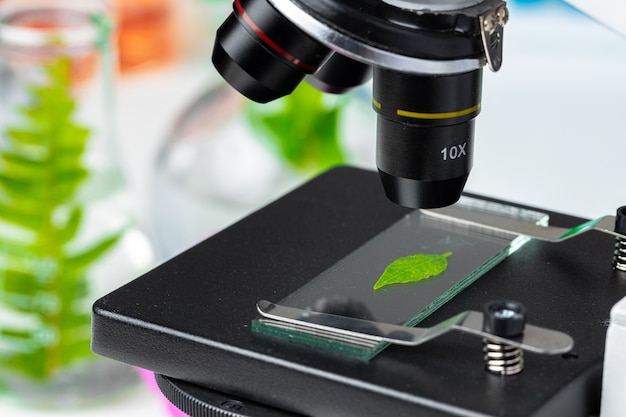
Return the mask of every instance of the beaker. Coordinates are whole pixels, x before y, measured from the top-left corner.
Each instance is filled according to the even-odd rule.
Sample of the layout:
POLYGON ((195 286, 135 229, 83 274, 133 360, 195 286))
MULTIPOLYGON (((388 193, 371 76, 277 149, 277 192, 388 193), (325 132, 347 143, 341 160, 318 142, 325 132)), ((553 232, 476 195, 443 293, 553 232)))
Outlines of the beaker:
POLYGON ((116 157, 113 136, 113 56, 110 46, 112 24, 103 2, 96 0, 7 0, 0 3, 0 382, 6 398, 31 406, 58 407, 78 405, 119 392, 138 379, 132 368, 97 357, 90 350, 91 305, 95 299, 149 268, 153 260, 151 244, 134 222, 131 202, 116 157))

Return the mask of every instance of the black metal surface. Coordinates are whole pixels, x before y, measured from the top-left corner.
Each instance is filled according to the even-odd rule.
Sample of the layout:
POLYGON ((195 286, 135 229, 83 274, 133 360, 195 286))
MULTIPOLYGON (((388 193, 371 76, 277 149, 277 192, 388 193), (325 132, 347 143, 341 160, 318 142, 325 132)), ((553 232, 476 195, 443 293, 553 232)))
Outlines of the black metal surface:
MULTIPOLYGON (((527 306, 529 322, 570 333, 577 343, 574 352, 559 358, 527 354, 524 372, 504 379, 484 372, 480 340, 460 334, 451 334, 416 348, 390 347, 369 363, 250 332, 250 321, 256 316, 255 305, 259 299, 279 300, 288 295, 401 217, 408 211, 385 200, 375 173, 342 167, 323 175, 213 237, 96 302, 93 319, 93 350, 100 354, 200 386, 290 412, 310 416, 435 416, 586 417, 598 412, 605 333, 610 308, 626 294, 626 283, 611 268, 614 239, 593 231, 556 245, 532 241, 422 323, 427 327, 461 311, 479 308, 491 299, 515 299, 527 306)), ((554 213, 552 224, 571 227, 581 220, 554 213)))
POLYGON ((249 400, 235 397, 182 381, 170 378, 160 375, 154 375, 159 388, 167 399, 171 401, 175 406, 187 414, 196 417, 299 417, 296 415, 285 411, 249 401, 249 400))

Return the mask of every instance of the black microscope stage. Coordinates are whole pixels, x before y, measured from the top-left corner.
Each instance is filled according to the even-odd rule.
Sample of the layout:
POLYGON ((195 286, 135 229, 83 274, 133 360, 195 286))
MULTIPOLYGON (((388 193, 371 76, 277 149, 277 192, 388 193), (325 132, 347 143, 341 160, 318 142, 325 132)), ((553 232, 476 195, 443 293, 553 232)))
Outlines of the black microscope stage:
MULTIPOLYGON (((485 372, 480 339, 454 332, 417 347, 390 346, 372 360, 367 361, 253 332, 250 324, 258 315, 255 305, 260 299, 279 302, 410 212, 386 200, 376 173, 352 168, 337 168, 320 176, 96 302, 93 319, 93 351, 104 356, 153 371, 166 397, 193 416, 435 416, 586 417, 597 414, 599 409, 605 336, 611 307, 626 295, 626 279, 610 268, 615 238, 592 231, 559 244, 531 241, 431 315, 419 326, 431 326, 465 310, 479 310, 492 299, 514 299, 526 305, 529 323, 568 333, 576 340, 573 352, 560 356, 525 355, 525 370, 518 375, 503 377, 485 372)), ((551 224, 570 228, 581 223, 582 219, 549 212, 551 224)))

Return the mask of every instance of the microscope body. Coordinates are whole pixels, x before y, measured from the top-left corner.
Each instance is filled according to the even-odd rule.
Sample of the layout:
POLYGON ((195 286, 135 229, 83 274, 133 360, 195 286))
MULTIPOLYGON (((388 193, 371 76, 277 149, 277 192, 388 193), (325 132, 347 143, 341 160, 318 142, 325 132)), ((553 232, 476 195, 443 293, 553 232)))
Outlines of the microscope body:
MULTIPOLYGON (((276 416, 317 415, 401 415, 551 417, 556 415, 617 417, 623 415, 624 347, 626 340, 626 280, 608 267, 615 242, 595 232, 557 244, 533 240, 431 314, 423 323, 428 326, 497 297, 519 298, 539 325, 568 332, 576 341, 575 352, 559 357, 529 357, 524 373, 507 379, 484 371, 482 345, 470 346, 463 335, 450 334, 444 339, 417 348, 391 347, 370 363, 250 331, 251 323, 259 313, 253 308, 260 299, 284 300, 401 220, 410 212, 377 193, 378 180, 373 172, 341 167, 324 174, 94 303, 92 348, 96 353, 155 372, 165 396, 191 415, 276 416)), ((326 92, 342 93, 374 77, 372 104, 378 118, 378 168, 388 196, 404 205, 422 207, 452 204, 471 166, 473 123, 480 109, 481 71, 485 65, 496 71, 502 63, 502 32, 507 14, 504 2, 497 0, 235 0, 233 13, 220 29, 213 59, 220 72, 237 90, 262 103, 290 93, 304 79, 326 92)), ((584 220, 549 212, 551 222, 571 228, 584 220)))
POLYGON ((503 28, 509 17, 503 0, 449 0, 444 2, 431 0, 235 0, 233 12, 218 31, 213 58, 216 68, 231 85, 252 100, 266 102, 291 93, 304 79, 325 92, 342 93, 362 84, 373 76, 373 108, 377 115, 377 165, 385 192, 392 201, 408 207, 432 208, 450 205, 458 200, 471 170, 474 134, 474 120, 481 109, 482 69, 486 64, 496 72, 502 65, 503 28))
MULTIPOLYGON (((213 60, 217 69, 230 84, 252 100, 266 102, 288 94, 304 79, 320 90, 332 93, 343 93, 364 83, 373 76, 372 106, 377 115, 377 166, 386 196, 400 205, 415 208, 433 208, 454 204, 461 195, 472 166, 475 119, 481 108, 482 68, 486 66, 497 72, 502 64, 503 28, 508 19, 508 9, 502 0, 235 0, 233 13, 218 32, 213 60)), ((602 416, 618 415, 622 406, 618 393, 623 368, 616 354, 623 342, 624 321, 615 319, 607 337, 602 416)), ((623 33, 626 14, 610 12, 621 7, 617 1, 566 0, 619 33, 623 33)), ((623 318, 624 304, 624 299, 613 308, 613 316, 623 318)))

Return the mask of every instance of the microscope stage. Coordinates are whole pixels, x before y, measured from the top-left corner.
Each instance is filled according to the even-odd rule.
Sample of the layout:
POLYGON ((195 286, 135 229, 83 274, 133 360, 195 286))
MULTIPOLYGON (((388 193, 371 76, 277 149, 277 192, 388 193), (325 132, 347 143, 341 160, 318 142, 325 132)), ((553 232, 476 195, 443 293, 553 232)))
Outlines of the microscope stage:
MULTIPOLYGON (((541 417, 595 415, 599 409, 605 335, 611 307, 626 295, 626 280, 611 269, 614 238, 593 231, 558 244, 530 241, 420 323, 426 328, 466 310, 480 310, 487 301, 506 298, 522 302, 528 310, 528 323, 567 333, 575 339, 574 351, 561 356, 524 355, 525 369, 518 375, 503 377, 485 372, 481 339, 454 332, 417 347, 390 346, 369 361, 251 331, 251 325, 258 316, 255 304, 260 300, 282 301, 406 216, 410 211, 385 199, 376 173, 350 168, 337 168, 317 178, 96 302, 94 306, 92 347, 97 354, 154 371, 167 396, 191 415, 358 416, 481 416, 541 417), (205 408, 189 398, 213 397, 216 405, 205 408)), ((583 220, 550 212, 550 223, 570 228, 583 220)))

